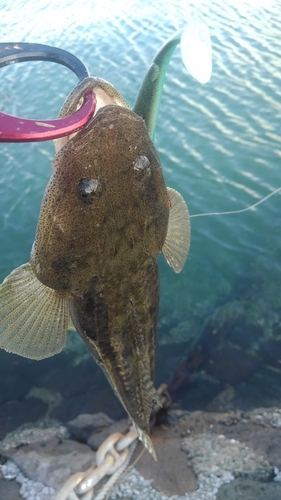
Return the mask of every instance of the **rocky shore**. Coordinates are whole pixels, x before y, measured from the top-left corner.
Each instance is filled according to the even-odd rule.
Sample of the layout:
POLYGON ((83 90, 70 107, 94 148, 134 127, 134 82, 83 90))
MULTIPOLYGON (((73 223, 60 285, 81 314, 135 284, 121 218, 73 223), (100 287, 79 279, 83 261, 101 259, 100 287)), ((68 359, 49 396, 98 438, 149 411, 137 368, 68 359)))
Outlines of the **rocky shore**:
MULTIPOLYGON (((152 433, 158 459, 156 463, 146 451, 136 464, 114 487, 109 498, 113 500, 120 498, 126 499, 183 500, 224 499, 243 500, 247 492, 247 499, 259 500, 278 500, 281 496, 281 457, 280 453, 281 439, 281 410, 277 408, 262 408, 249 412, 229 412, 225 413, 213 412, 172 410, 164 422, 156 427, 152 433)), ((84 414, 62 426, 58 421, 46 419, 35 425, 23 425, 6 436, 0 443, 1 468, 0 497, 15 500, 22 498, 30 500, 54 500, 56 492, 71 474, 86 469, 94 463, 96 449, 106 437, 116 431, 126 433, 129 424, 126 419, 115 422, 102 412, 95 414, 84 414)), ((135 453, 136 458, 141 450, 140 444, 135 453)))

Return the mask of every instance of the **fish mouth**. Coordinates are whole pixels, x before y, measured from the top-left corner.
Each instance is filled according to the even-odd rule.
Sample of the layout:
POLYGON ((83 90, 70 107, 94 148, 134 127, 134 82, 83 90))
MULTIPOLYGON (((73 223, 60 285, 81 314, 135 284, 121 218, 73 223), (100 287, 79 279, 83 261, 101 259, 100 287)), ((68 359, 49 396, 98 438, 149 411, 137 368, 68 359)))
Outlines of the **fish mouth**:
MULTIPOLYGON (((102 89, 100 89, 101 91, 99 97, 98 97, 96 92, 93 92, 96 98, 96 108, 94 113, 92 116, 93 119, 97 113, 98 110, 107 105, 112 104, 111 100, 112 101, 102 89)), ((58 153, 62 148, 64 146, 74 137, 78 134, 77 133, 82 129, 75 131, 74 133, 54 140, 55 152, 58 153)), ((83 101, 83 98, 81 98, 78 105, 76 110, 80 109, 82 105, 83 101)))
MULTIPOLYGON (((91 119, 95 117, 101 108, 110 105, 117 105, 123 107, 129 108, 126 102, 116 89, 107 81, 97 78, 89 77, 80 83, 72 92, 67 99, 62 108, 59 116, 62 117, 66 116, 80 109, 84 101, 84 93, 90 90, 94 93, 96 101, 96 106, 95 111, 91 119)), ((55 150, 57 154, 62 147, 70 141, 81 129, 74 133, 54 140, 55 150)))

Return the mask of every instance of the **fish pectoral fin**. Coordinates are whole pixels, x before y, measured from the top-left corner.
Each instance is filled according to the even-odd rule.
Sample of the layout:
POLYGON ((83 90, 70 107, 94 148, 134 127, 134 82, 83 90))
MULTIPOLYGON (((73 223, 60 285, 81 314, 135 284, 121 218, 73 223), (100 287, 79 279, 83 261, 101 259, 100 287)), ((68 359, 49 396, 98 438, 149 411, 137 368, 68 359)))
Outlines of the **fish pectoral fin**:
POLYGON ((162 250, 164 256, 167 262, 177 274, 181 271, 185 263, 190 246, 190 218, 187 206, 182 196, 175 190, 171 188, 167 188, 167 190, 171 204, 169 215, 168 228, 166 238, 162 250))
POLYGON ((53 355, 61 351, 66 343, 69 314, 68 298, 60 295, 58 292, 44 285, 38 280, 29 263, 21 266, 13 271, 3 282, 0 286, 0 347, 8 351, 31 359, 35 359, 39 360, 53 355))

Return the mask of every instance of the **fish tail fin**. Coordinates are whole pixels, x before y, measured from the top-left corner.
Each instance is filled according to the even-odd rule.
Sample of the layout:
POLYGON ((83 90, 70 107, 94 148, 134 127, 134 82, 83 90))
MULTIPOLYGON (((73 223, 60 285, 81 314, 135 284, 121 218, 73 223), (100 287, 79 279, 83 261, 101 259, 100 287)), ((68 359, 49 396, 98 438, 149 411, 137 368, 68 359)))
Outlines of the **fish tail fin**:
POLYGON ((147 431, 142 430, 134 421, 133 424, 138 434, 140 440, 148 451, 152 454, 153 458, 157 461, 157 458, 155 450, 151 439, 147 431))

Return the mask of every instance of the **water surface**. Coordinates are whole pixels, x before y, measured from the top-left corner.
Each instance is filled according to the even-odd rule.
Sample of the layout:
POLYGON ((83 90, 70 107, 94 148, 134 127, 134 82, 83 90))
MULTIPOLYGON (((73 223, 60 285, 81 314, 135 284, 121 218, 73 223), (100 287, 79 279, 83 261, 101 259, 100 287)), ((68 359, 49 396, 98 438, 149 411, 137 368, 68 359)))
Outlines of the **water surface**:
MULTIPOLYGON (((143 77, 152 58, 166 38, 184 26, 192 13, 200 13, 210 27, 213 47, 213 74, 210 83, 202 86, 188 75, 181 62, 180 51, 176 50, 168 70, 155 138, 155 144, 160 156, 167 185, 179 190, 187 202, 191 214, 237 210, 251 205, 281 185, 281 150, 280 143, 281 127, 281 5, 279 0, 268 2, 238 2, 222 0, 197 2, 128 0, 93 2, 50 1, 16 0, 11 3, 1 3, 1 41, 22 41, 51 44, 71 51, 87 65, 92 75, 104 78, 114 84, 132 107, 143 77)), ((280 257, 281 253, 280 222, 280 193, 255 209, 235 215, 192 218, 192 237, 190 254, 181 275, 175 275, 160 257, 161 286, 160 343, 182 341, 199 335, 204 322, 218 306, 232 300, 251 300, 258 303, 256 320, 263 321, 264 311, 270 310, 278 323, 281 303, 280 257), (186 322, 187 327, 180 338, 171 333, 171 327, 186 322)), ((32 144, 1 144, 0 211, 1 252, 0 273, 1 280, 16 267, 28 261, 43 193, 51 173, 51 162, 54 152, 52 142, 32 144)), ((1 69, 0 106, 2 111, 28 117, 55 118, 66 96, 78 82, 68 69, 49 63, 34 62, 15 65, 1 69)))

